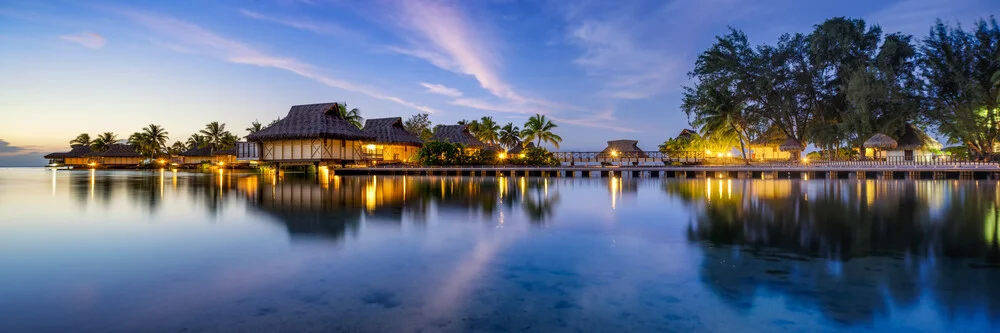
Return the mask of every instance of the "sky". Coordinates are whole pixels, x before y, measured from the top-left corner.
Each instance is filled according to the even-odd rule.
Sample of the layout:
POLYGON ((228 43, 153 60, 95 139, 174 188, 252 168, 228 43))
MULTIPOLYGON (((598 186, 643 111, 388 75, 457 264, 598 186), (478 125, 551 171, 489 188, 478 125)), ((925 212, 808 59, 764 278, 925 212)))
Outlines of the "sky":
POLYGON ((172 141, 182 141, 213 120, 225 123, 227 129, 242 137, 253 120, 268 122, 286 114, 291 105, 341 101, 360 109, 364 118, 401 117, 427 112, 435 125, 492 116, 498 123, 519 125, 538 112, 553 120, 563 141, 559 151, 600 151, 610 139, 636 139, 648 151, 690 125, 680 106, 683 87, 694 84, 687 75, 698 55, 731 27, 745 31, 753 44, 774 43, 782 33, 807 32, 827 18, 845 16, 880 25, 885 32, 904 32, 922 40, 936 19, 969 26, 976 20, 1000 12, 1000 0, 798 1, 670 0, 575 1, 563 0, 394 1, 298 0, 220 1, 6 1, 0 4, 0 166, 43 165, 42 154, 68 150, 68 141, 80 133, 116 132, 122 139, 150 124, 164 125, 172 141))

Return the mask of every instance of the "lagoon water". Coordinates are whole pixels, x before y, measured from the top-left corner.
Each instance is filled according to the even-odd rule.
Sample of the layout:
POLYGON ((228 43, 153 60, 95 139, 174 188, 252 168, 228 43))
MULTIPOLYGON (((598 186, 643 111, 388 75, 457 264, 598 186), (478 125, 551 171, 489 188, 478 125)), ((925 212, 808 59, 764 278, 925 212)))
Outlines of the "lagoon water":
POLYGON ((988 332, 1000 328, 1000 185, 993 181, 912 181, 563 178, 429 177, 323 177, 287 174, 279 178, 246 173, 209 172, 0 169, 0 332, 305 332, 988 332))

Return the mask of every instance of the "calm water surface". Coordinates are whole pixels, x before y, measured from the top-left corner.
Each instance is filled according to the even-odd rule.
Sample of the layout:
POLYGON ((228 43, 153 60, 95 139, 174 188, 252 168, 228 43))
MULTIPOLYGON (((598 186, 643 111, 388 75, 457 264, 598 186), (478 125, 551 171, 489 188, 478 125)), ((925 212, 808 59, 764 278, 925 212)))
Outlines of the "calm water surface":
POLYGON ((722 180, 421 177, 331 177, 325 183, 312 176, 289 174, 280 179, 252 174, 155 171, 52 171, 40 169, 0 169, 0 332, 196 332, 200 331, 483 332, 821 332, 826 331, 987 332, 1000 327, 1000 239, 998 182, 972 181, 722 180))

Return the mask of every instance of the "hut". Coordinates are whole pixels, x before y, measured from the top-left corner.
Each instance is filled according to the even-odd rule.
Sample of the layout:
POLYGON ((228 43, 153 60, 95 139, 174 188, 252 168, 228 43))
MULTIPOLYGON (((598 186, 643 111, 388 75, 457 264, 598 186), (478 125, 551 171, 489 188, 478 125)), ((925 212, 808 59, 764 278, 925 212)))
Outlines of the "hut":
POLYGON ((748 143, 748 148, 751 159, 758 160, 790 160, 794 157, 791 151, 784 151, 780 149, 781 145, 787 141, 788 139, 784 132, 775 126, 773 126, 758 137, 748 143))
POLYGON ((63 165, 68 166, 83 166, 88 164, 89 162, 87 155, 92 152, 90 146, 82 145, 72 145, 70 152, 60 152, 47 154, 43 157, 49 160, 49 164, 55 166, 63 165))
POLYGON ((365 148, 367 153, 375 154, 382 162, 394 163, 410 161, 417 152, 423 145, 422 140, 417 136, 409 132, 403 127, 403 123, 400 117, 367 119, 362 131, 374 137, 374 143, 367 144, 365 148))
POLYGON ((212 163, 220 165, 229 165, 236 164, 237 160, 237 149, 234 145, 234 147, 228 149, 218 150, 212 152, 212 163))
POLYGON ((194 165, 206 163, 213 163, 214 161, 211 147, 206 146, 204 147, 198 147, 187 150, 179 154, 176 163, 184 165, 194 165))
MULTIPOLYGON (((873 155, 874 158, 879 158, 885 156, 879 156, 879 150, 884 151, 895 149, 898 145, 897 141, 893 139, 887 135, 881 133, 877 133, 863 143, 864 148, 869 148, 874 150, 873 155)), ((867 152, 865 155, 867 156, 867 152)))
POLYGON ((596 156, 599 158, 648 158, 649 156, 641 149, 637 146, 638 140, 613 140, 607 142, 607 147, 596 156))
POLYGON ((528 142, 525 144, 519 143, 515 145, 510 149, 505 152, 509 155, 518 155, 522 154, 525 150, 532 148, 536 148, 533 142, 528 142))
POLYGON ((696 130, 688 129, 682 129, 682 130, 677 136, 675 139, 680 140, 690 140, 699 137, 699 135, 696 130))
POLYGON ((133 166, 138 165, 143 162, 144 157, 135 150, 134 146, 126 144, 111 144, 108 149, 102 152, 92 151, 86 155, 91 163, 95 163, 94 166, 98 165, 106 167, 133 166))
POLYGON ((935 155, 934 151, 942 149, 942 145, 936 140, 918 128, 907 123, 897 141, 896 139, 897 144, 895 148, 887 151, 886 155, 888 159, 895 160, 911 161, 925 159, 929 158, 935 155))
POLYGON ((248 136, 248 141, 257 143, 260 161, 288 164, 313 164, 342 163, 370 160, 375 156, 364 152, 364 147, 367 142, 373 141, 373 137, 336 114, 337 103, 316 104, 292 106, 287 115, 276 123, 248 136))
POLYGON ((435 128, 434 133, 431 139, 433 141, 451 142, 462 145, 467 150, 479 150, 488 147, 471 133, 466 125, 462 124, 457 125, 440 125, 435 128))
POLYGON ((778 148, 781 152, 785 152, 789 154, 788 160, 797 160, 801 158, 801 153, 805 147, 802 143, 792 138, 788 138, 785 142, 781 144, 778 148))

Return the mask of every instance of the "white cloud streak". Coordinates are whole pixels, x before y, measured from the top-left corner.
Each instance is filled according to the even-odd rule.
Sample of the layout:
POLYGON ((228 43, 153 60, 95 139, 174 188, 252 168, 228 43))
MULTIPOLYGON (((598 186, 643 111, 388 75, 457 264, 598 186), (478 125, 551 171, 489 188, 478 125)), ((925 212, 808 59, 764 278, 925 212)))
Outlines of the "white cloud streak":
POLYGON ((440 84, 435 84, 431 83, 421 82, 420 85, 426 88, 429 93, 437 94, 455 98, 463 96, 462 92, 455 88, 451 88, 440 84))
POLYGON ((312 79, 327 86, 367 95, 379 99, 391 101, 426 113, 437 113, 434 109, 385 94, 374 89, 350 82, 333 78, 322 74, 316 67, 293 58, 274 56, 237 41, 225 38, 194 24, 168 17, 139 12, 124 12, 125 15, 138 24, 166 38, 172 39, 169 44, 234 63, 281 69, 291 72, 300 76, 312 79))
POLYGON ((271 16, 252 11, 245 9, 239 9, 240 13, 250 18, 270 22, 323 35, 345 37, 362 40, 363 36, 357 32, 331 23, 323 22, 317 22, 303 18, 292 18, 271 16))
POLYGON ((99 49, 105 46, 107 42, 106 38, 105 38, 99 34, 92 32, 81 32, 83 33, 62 35, 58 36, 58 38, 65 41, 72 42, 91 49, 99 49))

